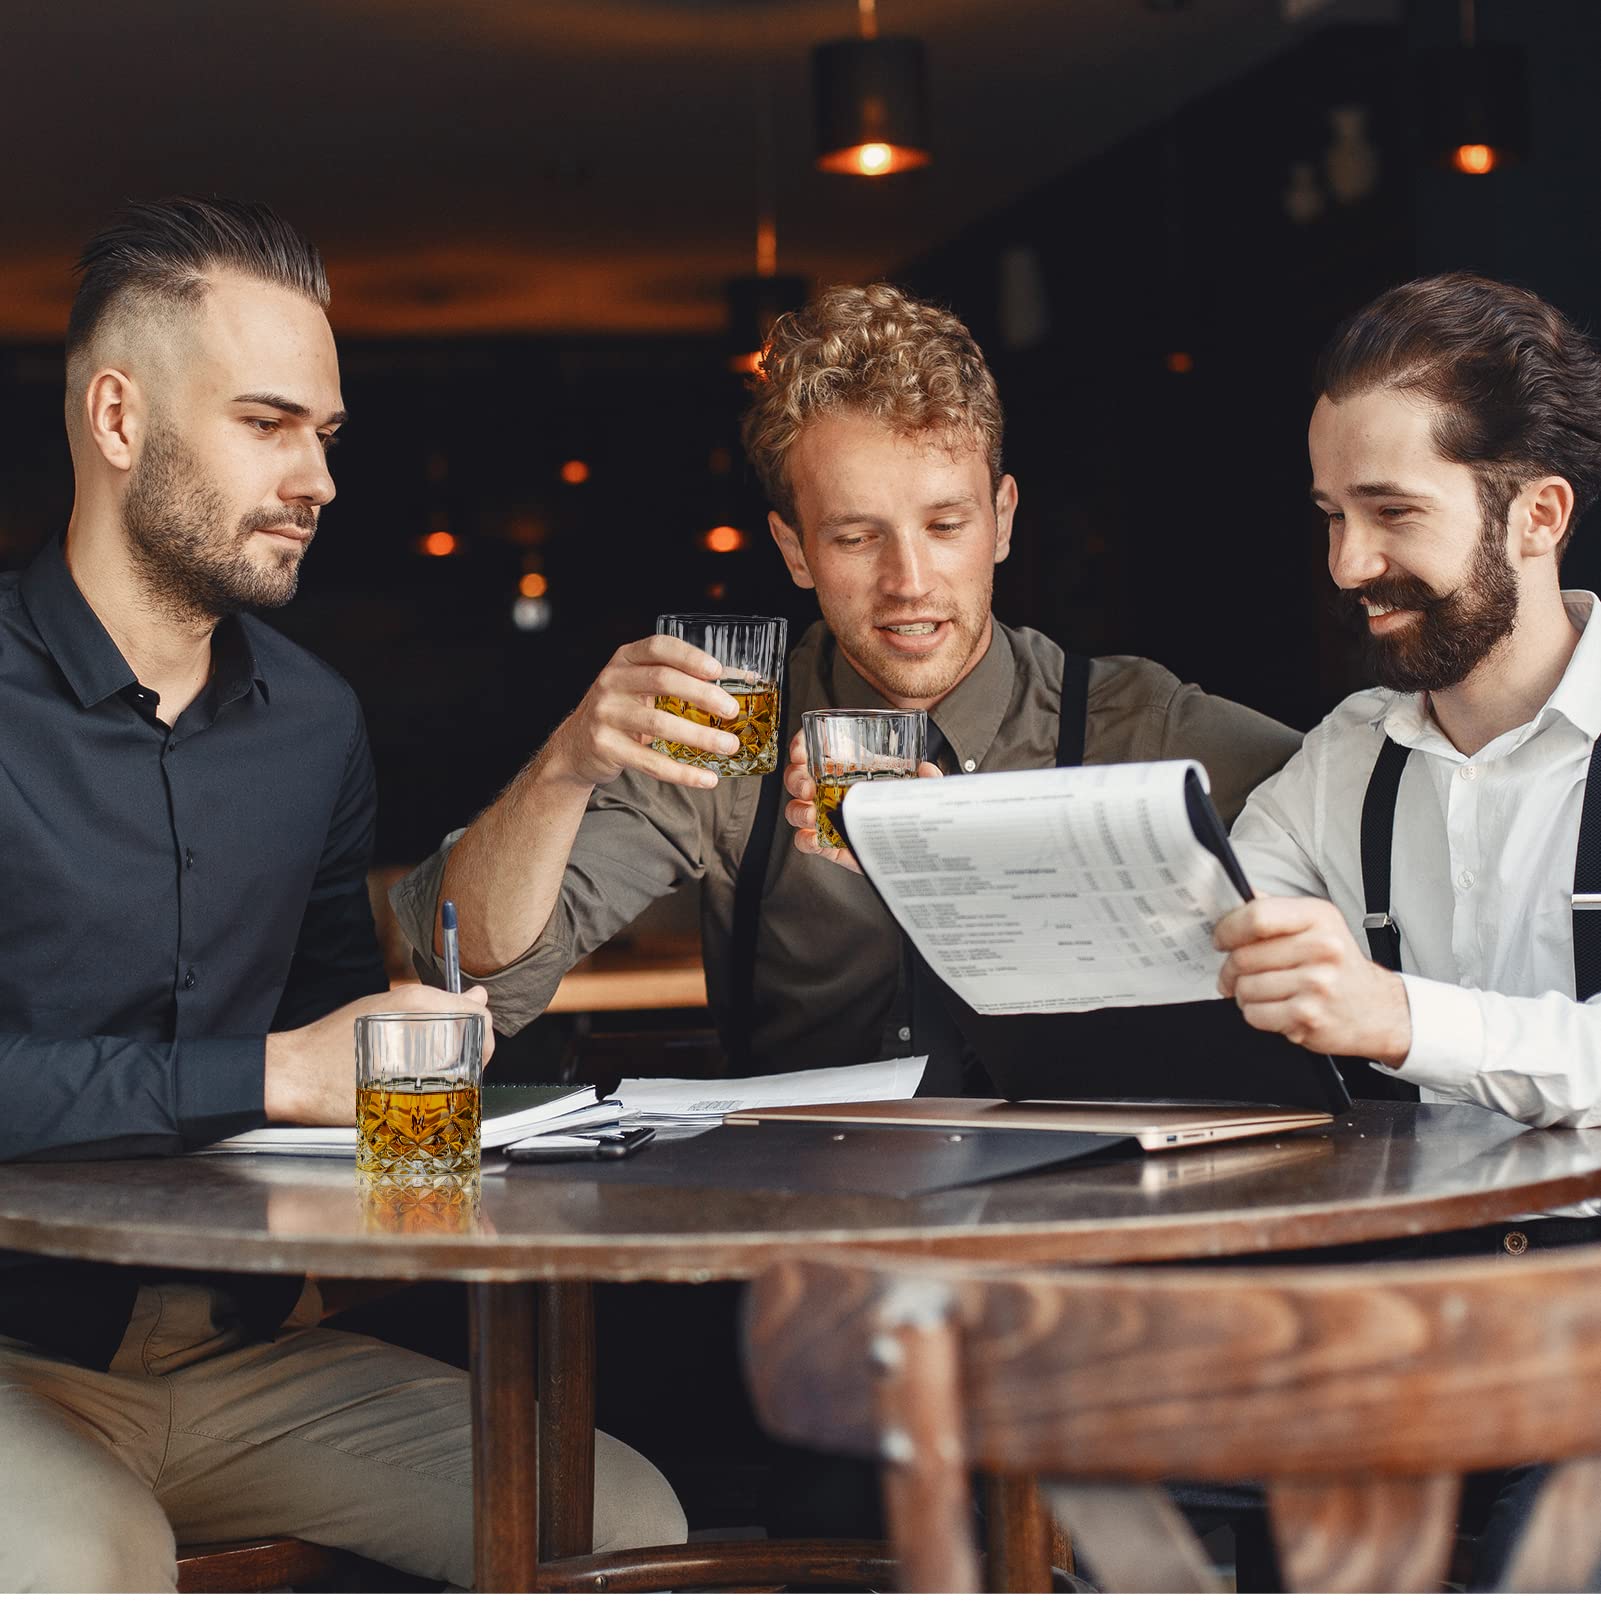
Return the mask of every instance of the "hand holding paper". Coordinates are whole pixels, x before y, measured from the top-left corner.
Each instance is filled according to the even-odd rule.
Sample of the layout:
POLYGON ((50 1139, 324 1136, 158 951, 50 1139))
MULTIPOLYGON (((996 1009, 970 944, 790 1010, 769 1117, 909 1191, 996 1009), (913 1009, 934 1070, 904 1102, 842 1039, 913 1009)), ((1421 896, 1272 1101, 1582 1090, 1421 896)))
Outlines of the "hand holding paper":
POLYGON ((1399 976, 1371 961, 1359 948, 1342 914, 1331 903, 1317 898, 1259 898, 1227 915, 1214 931, 1217 947, 1228 954, 1218 979, 1219 992, 1234 999, 1251 1027, 1279 1034, 1314 1051, 1361 1057, 1398 1067, 1411 1050, 1411 1021, 1406 989, 1399 976))

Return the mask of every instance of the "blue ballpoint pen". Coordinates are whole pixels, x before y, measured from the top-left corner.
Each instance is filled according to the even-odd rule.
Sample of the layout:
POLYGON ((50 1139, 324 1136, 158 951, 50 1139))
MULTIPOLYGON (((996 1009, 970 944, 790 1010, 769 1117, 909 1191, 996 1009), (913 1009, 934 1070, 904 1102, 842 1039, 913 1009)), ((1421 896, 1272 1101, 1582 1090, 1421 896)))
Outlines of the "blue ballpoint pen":
POLYGON ((441 927, 446 989, 452 993, 460 993, 462 989, 457 915, 454 903, 448 899, 443 902, 441 910, 441 927))

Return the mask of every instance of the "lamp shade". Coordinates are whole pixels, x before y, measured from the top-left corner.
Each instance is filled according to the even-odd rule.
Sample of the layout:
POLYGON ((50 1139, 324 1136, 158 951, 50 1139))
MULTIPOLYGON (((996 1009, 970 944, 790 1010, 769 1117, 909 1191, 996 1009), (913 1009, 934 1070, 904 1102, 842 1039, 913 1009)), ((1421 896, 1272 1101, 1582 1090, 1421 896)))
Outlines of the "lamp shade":
POLYGON ((867 176, 880 176, 926 166, 931 158, 928 124, 925 50, 921 40, 910 36, 841 39, 816 46, 813 53, 813 85, 817 143, 816 166, 825 171, 867 176))

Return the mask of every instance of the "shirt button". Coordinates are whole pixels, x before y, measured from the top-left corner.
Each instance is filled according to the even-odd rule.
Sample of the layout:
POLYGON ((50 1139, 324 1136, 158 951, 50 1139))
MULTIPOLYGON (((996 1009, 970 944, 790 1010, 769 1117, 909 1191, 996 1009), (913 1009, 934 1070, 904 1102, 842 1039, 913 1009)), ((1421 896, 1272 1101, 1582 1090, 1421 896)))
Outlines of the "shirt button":
POLYGON ((197 985, 197 978, 194 969, 190 968, 186 973, 183 979, 183 987, 187 990, 191 990, 197 985))
POLYGON ((1523 1254, 1528 1250, 1530 1242, 1526 1233, 1518 1230, 1510 1230, 1505 1234, 1502 1242, 1503 1248, 1507 1254, 1515 1256, 1523 1254))
POLYGON ((1465 765, 1459 769, 1459 774, 1460 778, 1466 781, 1470 781, 1476 778, 1477 774, 1476 768, 1471 765, 1465 765))
POLYGON ((968 759, 962 763, 964 771, 970 773, 975 771, 977 764, 975 759, 968 759))
POLYGON ((903 1025, 898 1029, 897 1034, 898 1039, 904 1043, 910 1041, 912 1032, 910 1027, 903 1025))
POLYGON ((186 847, 184 853, 184 864, 186 868, 193 868, 194 860, 192 849, 186 847))
POLYGON ((1470 870, 1464 869, 1458 874, 1457 883, 1462 890, 1470 890, 1475 882, 1475 874, 1470 870))

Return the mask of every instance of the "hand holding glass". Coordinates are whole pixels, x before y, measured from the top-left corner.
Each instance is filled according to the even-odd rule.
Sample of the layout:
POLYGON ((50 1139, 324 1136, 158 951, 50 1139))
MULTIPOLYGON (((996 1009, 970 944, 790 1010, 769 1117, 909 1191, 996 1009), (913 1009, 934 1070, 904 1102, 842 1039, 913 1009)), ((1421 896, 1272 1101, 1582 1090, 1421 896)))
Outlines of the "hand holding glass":
POLYGON ((705 768, 724 776, 764 775, 776 770, 781 722, 780 686, 786 651, 787 625, 782 618, 723 615, 665 614, 657 618, 657 633, 685 640, 714 658, 723 670, 716 684, 739 704, 734 718, 718 718, 676 695, 657 695, 655 708, 696 724, 734 733, 740 746, 732 755, 708 752, 683 742, 658 737, 652 748, 681 762, 705 768))
POLYGON ((817 832, 822 845, 848 849, 839 812, 848 787, 858 782, 915 777, 926 752, 927 714, 920 710, 837 709, 805 712, 802 719, 809 772, 816 787, 817 832))

